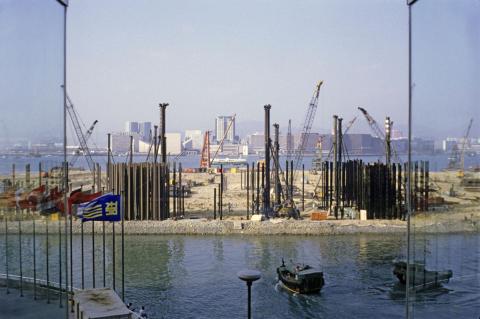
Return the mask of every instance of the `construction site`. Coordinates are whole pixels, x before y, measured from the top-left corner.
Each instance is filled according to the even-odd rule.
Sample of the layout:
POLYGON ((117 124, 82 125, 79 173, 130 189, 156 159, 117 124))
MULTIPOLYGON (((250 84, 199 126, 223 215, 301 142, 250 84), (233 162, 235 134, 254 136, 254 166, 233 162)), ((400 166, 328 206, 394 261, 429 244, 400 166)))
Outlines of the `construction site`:
MULTIPOLYGON (((69 160, 69 193, 80 190, 85 193, 112 193, 121 195, 124 217, 126 221, 195 219, 244 220, 261 221, 281 218, 318 221, 329 220, 390 220, 405 221, 409 204, 414 213, 461 212, 479 204, 480 196, 479 172, 474 169, 468 170, 464 169, 465 149, 473 119, 469 123, 462 143, 453 149, 446 169, 439 172, 430 172, 430 163, 426 160, 412 161, 410 166, 401 160, 391 142, 392 120, 386 116, 383 129, 365 108, 357 107, 375 135, 384 142, 384 159, 372 163, 350 157, 343 141, 355 121, 357 116, 344 127, 342 117, 333 114, 331 150, 326 155, 319 152, 312 162, 311 169, 305 170, 304 153, 315 117, 323 81, 320 81, 315 87, 304 118, 300 142, 295 150, 290 147, 286 155, 282 157, 279 150, 279 123, 270 123, 270 113, 275 109, 270 105, 263 106, 265 143, 264 157, 257 161, 248 163, 245 159, 240 164, 233 159, 223 159, 217 155, 236 115, 232 116, 219 146, 214 152, 210 148, 210 131, 205 132, 202 153, 198 167, 183 167, 177 157, 167 156, 166 148, 167 103, 159 104, 159 125, 155 125, 148 154, 143 162, 133 162, 133 137, 130 138, 130 151, 125 162, 116 162, 110 147, 111 137, 108 133, 108 154, 107 169, 103 171, 90 152, 88 143, 97 121, 87 129, 82 128, 75 108, 67 94, 67 110, 80 147, 69 160), (79 156, 84 156, 88 167, 76 167, 79 156), (407 188, 409 182, 411 186, 409 195, 407 188)), ((13 165, 11 176, 4 176, 5 181, 11 177, 13 182, 26 190, 24 197, 39 187, 47 187, 46 193, 54 191, 57 199, 61 199, 60 171, 38 168, 38 179, 30 177, 30 166, 25 168, 25 174, 17 174, 13 165)), ((479 219, 476 214, 461 216, 462 220, 479 219)))

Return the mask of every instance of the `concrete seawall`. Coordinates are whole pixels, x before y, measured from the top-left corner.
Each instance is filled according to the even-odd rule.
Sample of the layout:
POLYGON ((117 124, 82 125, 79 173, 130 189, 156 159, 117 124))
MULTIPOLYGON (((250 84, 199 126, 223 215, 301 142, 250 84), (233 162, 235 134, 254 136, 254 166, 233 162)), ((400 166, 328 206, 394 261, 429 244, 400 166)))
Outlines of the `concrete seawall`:
MULTIPOLYGON (((257 235, 330 235, 359 234, 401 234, 406 232, 406 222, 397 220, 370 220, 366 221, 352 220, 345 220, 337 221, 333 220, 321 221, 299 220, 289 220, 277 219, 260 222, 241 220, 224 220, 187 219, 175 221, 171 220, 159 221, 125 221, 125 233, 131 235, 183 234, 188 235, 225 235, 234 234, 257 235)), ((415 224, 415 231, 425 233, 446 233, 469 232, 480 232, 479 224, 471 220, 440 221, 439 222, 427 221, 415 224)), ((32 234, 34 224, 30 221, 22 221, 22 234, 32 234)), ((35 222, 35 230, 37 234, 44 234, 46 230, 46 224, 44 220, 35 222)), ((49 224, 49 232, 54 236, 58 234, 59 223, 52 220, 49 224)), ((75 220, 72 226, 73 234, 81 234, 81 222, 75 220)), ((18 222, 8 222, 8 231, 12 233, 18 233, 18 222)), ((95 233, 102 234, 102 222, 95 222, 95 233)), ((91 222, 86 222, 84 226, 84 234, 91 233, 91 222)), ((112 223, 106 223, 106 233, 110 234, 112 230, 112 223)), ((121 225, 117 222, 115 230, 118 235, 121 231, 121 225)), ((0 225, 0 234, 5 234, 5 224, 0 225)), ((64 232, 64 222, 61 220, 61 231, 64 232)))

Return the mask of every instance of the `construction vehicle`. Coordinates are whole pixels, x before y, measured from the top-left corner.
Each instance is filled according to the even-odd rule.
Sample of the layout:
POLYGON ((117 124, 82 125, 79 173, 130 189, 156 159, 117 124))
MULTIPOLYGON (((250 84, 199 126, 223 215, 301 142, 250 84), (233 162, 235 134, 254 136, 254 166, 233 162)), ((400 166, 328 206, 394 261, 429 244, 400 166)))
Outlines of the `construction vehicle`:
POLYGON ((311 129, 315 116, 318 104, 318 100, 320 91, 323 81, 319 81, 315 88, 313 95, 310 101, 304 121, 302 132, 300 136, 300 142, 296 151, 294 162, 294 171, 295 169, 294 177, 294 181, 296 176, 296 172, 298 171, 303 160, 305 149, 307 145, 310 134, 311 129))
MULTIPOLYGON (((67 99, 66 108, 73 125, 76 136, 80 145, 79 149, 85 158, 90 171, 94 172, 93 171, 95 167, 87 142, 88 138, 90 137, 91 133, 87 136, 83 133, 78 117, 77 113, 75 109, 72 101, 67 93, 65 91, 66 99, 67 99)), ((94 126, 96 123, 94 122, 92 129, 92 132, 94 126)), ((62 84, 61 86, 63 89, 64 87, 62 84)))
MULTIPOLYGON (((293 179, 294 181, 301 164, 310 134, 311 128, 314 120, 319 98, 320 89, 324 81, 319 81, 315 88, 313 95, 309 103, 303 125, 303 129, 301 135, 299 145, 295 151, 293 179)), ((286 177, 280 167, 278 167, 280 181, 285 182, 285 190, 281 187, 281 192, 284 199, 280 207, 276 207, 276 213, 280 216, 287 216, 295 218, 300 218, 299 210, 298 210, 293 199, 293 194, 289 193, 287 184, 289 184, 286 177)), ((287 137, 287 160, 291 154, 292 156, 291 145, 288 144, 291 143, 291 120, 289 122, 287 137)), ((275 158, 274 153, 271 157, 275 158)))
POLYGON ((447 169, 452 170, 458 170, 458 177, 463 179, 464 175, 464 167, 465 151, 467 144, 468 139, 473 122, 473 118, 471 118, 467 127, 465 134, 462 139, 460 149, 456 143, 452 149, 452 153, 449 158, 449 162, 447 168, 447 169))

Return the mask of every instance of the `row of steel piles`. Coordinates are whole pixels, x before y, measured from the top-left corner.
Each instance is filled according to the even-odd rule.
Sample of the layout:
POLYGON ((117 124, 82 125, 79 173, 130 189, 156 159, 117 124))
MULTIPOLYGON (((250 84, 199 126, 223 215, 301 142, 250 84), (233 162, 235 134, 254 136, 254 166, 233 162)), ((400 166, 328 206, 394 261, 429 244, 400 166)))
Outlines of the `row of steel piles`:
POLYGON ((185 189, 182 183, 182 171, 181 164, 176 169, 176 163, 173 164, 173 172, 170 167, 170 164, 158 163, 115 163, 108 166, 108 174, 110 177, 108 181, 108 191, 118 194, 123 194, 122 198, 126 220, 164 220, 171 217, 176 218, 185 215, 185 207, 184 203, 185 195, 185 189))
POLYGON ((166 107, 170 104, 166 103, 160 103, 160 122, 159 135, 157 140, 157 126, 155 126, 153 140, 153 162, 133 163, 133 145, 131 137, 130 159, 128 164, 124 163, 111 164, 111 147, 110 143, 111 139, 109 133, 108 140, 108 147, 109 153, 107 165, 107 188, 109 192, 122 195, 122 203, 124 210, 126 220, 164 220, 171 217, 176 218, 185 215, 185 207, 184 203, 185 191, 182 181, 182 165, 179 163, 177 171, 177 165, 173 162, 173 173, 170 163, 167 163, 166 118, 166 107), (160 163, 158 163, 158 154, 161 146, 161 156, 160 163))
MULTIPOLYGON (((339 164, 336 169, 334 162, 326 161, 322 163, 321 178, 321 206, 326 209, 333 210, 336 205, 342 211, 346 206, 361 210, 366 209, 368 219, 404 219, 406 212, 405 198, 406 194, 405 186, 407 182, 405 171, 408 165, 395 163, 389 164, 377 163, 367 164, 360 160, 350 160, 339 164), (335 177, 335 169, 339 172, 339 177, 335 177)), ((414 162, 413 168, 412 191, 412 206, 415 211, 428 211, 429 183, 429 162, 414 162)))

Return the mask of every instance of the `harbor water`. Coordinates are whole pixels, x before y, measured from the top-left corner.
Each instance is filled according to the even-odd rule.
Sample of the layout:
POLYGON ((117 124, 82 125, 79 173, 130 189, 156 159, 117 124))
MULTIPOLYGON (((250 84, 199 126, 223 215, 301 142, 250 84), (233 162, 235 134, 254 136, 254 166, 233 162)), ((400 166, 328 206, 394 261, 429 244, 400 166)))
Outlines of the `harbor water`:
MULTIPOLYGON (((129 235, 125 237, 125 288, 126 302, 132 302, 136 307, 145 306, 150 318, 246 318, 247 289, 245 283, 237 279, 237 271, 248 268, 261 270, 262 278, 253 284, 253 318, 405 318, 405 296, 404 287, 399 285, 392 273, 392 261, 403 258, 406 252, 405 237, 400 235, 359 235, 305 237, 301 236, 167 236, 163 235, 137 236, 129 235), (277 282, 276 267, 280 265, 282 258, 308 264, 323 271, 326 283, 319 295, 294 295, 282 288, 277 282)), ((442 235, 429 235, 424 238, 425 247, 418 247, 418 259, 425 259, 428 268, 453 270, 453 278, 440 289, 415 294, 414 314, 416 318, 477 318, 480 313, 480 234, 446 234, 442 235)), ((84 288, 92 288, 92 274, 91 235, 84 235, 84 288)), ((81 249, 80 236, 73 236, 73 264, 74 286, 81 287, 81 249)), ((22 235, 24 277, 32 277, 32 235, 22 235)), ((49 239, 50 255, 50 272, 56 275, 58 268, 58 235, 55 222, 49 239)), ((96 287, 103 286, 102 261, 102 235, 95 235, 95 261, 96 287)), ((18 274, 18 235, 8 235, 10 274, 18 274)), ((45 277, 45 235, 37 235, 37 277, 45 277)), ((107 287, 112 285, 112 238, 107 236, 106 243, 107 287)), ((120 236, 116 241, 116 289, 121 294, 120 236)), ((5 274, 5 256, 1 256, 0 272, 5 274)), ((1 236, 0 245, 5 245, 5 236, 1 236)))
MULTIPOLYGON (((14 162, 18 171, 25 171, 25 165, 30 164, 32 172, 38 172, 38 163, 42 163, 44 171, 56 166, 61 167, 63 159, 62 155, 43 155, 38 157, 23 155, 2 155, 0 158, 0 175, 6 175, 11 174, 14 162)), ((425 160, 430 162, 430 171, 440 171, 447 167, 449 160, 449 154, 437 154, 435 155, 412 155, 412 160, 415 161, 425 160)), ((182 168, 198 168, 200 164, 200 155, 188 155, 186 156, 168 156, 168 161, 175 161, 182 164, 182 168)), ((380 161, 384 161, 384 155, 372 155, 368 156, 351 156, 350 159, 360 159, 368 163, 380 161)), ((465 168, 476 167, 480 165, 480 155, 465 156, 465 168)), ((94 162, 99 163, 105 172, 107 162, 107 155, 92 156, 94 162)), ((303 157, 301 164, 305 165, 306 170, 312 169, 312 160, 316 157, 311 155, 307 155, 303 157)), ((112 161, 113 163, 128 162, 129 158, 127 155, 114 155, 112 161)), ((250 164, 264 158, 256 155, 251 155, 243 157, 250 164)), ((77 161, 75 167, 79 167, 88 168, 85 158, 81 155, 77 161)), ((133 155, 133 162, 145 162, 147 155, 133 155)), ((285 165, 286 156, 280 156, 280 163, 282 167, 285 165)), ((399 158, 405 163, 407 159, 406 155, 399 158)))

